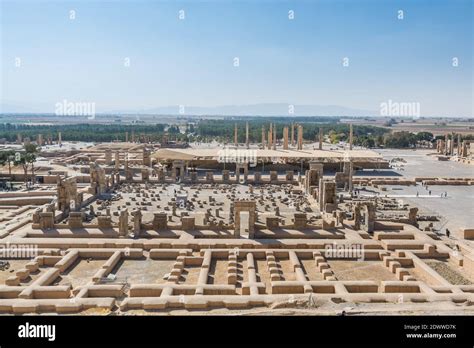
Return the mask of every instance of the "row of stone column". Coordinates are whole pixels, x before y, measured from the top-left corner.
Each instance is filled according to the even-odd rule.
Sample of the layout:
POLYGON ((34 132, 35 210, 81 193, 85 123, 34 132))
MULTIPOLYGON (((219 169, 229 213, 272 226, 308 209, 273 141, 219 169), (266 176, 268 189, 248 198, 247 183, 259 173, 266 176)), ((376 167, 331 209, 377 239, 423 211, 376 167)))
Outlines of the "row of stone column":
POLYGON ((437 152, 445 155, 452 156, 456 154, 459 157, 467 157, 470 144, 470 140, 465 140, 461 141, 461 134, 457 134, 457 141, 455 141, 455 133, 452 133, 450 139, 447 133, 444 139, 438 139, 436 143, 436 148, 437 152))
MULTIPOLYGON (((53 143, 53 139, 51 135, 50 135, 45 139, 42 134, 38 134, 36 140, 36 144, 39 146, 48 145, 52 145, 53 143)), ((32 140, 28 137, 23 138, 22 134, 18 133, 17 136, 17 144, 29 144, 32 140)), ((58 132, 58 135, 57 144, 60 145, 62 144, 62 137, 61 132, 58 132)))
MULTIPOLYGON (((249 125, 247 121, 246 123, 245 130, 246 134, 245 141, 246 148, 249 148, 249 125)), ((238 147, 238 128, 236 123, 234 126, 234 143, 235 147, 238 147)))

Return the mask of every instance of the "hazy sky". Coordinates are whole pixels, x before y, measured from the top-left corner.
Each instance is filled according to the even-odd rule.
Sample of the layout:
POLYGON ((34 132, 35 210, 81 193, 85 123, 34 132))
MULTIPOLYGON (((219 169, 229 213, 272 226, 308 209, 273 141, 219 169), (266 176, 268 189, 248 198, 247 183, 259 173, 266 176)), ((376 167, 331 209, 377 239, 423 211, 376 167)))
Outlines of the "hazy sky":
POLYGON ((379 110, 380 103, 390 100, 397 102, 419 102, 422 115, 473 116, 473 0, 420 0, 246 1, 82 1, 1 1, 1 5, 1 89, 2 103, 44 104, 45 112, 54 112, 54 104, 63 100, 95 102, 97 111, 137 108, 142 109, 173 105, 205 106, 266 103, 338 105, 358 109, 379 110), (179 10, 184 10, 185 20, 179 20, 179 10), (349 66, 343 67, 344 57, 349 58, 349 66), (459 66, 453 67, 453 57, 458 58, 459 66), (398 19, 400 9, 404 11, 404 20, 398 19), (288 19, 290 10, 294 10, 294 20, 288 19), (75 19, 70 19, 70 10, 75 10, 75 19), (236 56, 241 66, 234 66, 236 56), (124 66, 128 57, 131 66, 124 66))

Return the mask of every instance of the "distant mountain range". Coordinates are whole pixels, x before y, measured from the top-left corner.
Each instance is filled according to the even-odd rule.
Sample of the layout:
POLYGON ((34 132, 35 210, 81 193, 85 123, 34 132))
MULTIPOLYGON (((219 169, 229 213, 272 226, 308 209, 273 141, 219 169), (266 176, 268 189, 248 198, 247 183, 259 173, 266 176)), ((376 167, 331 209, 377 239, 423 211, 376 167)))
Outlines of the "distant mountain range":
MULTIPOLYGON (((145 114, 168 115, 204 115, 243 116, 310 116, 378 116, 379 112, 372 110, 364 110, 335 105, 295 105, 284 103, 261 103, 259 104, 237 105, 226 105, 210 107, 185 106, 181 108, 179 105, 141 109, 115 109, 109 110, 101 108, 100 105, 96 105, 96 112, 100 114, 145 114), (293 109, 293 113, 289 112, 293 109)), ((0 103, 0 113, 54 113, 54 104, 40 103, 0 103)))
POLYGON ((0 106, 0 113, 44 113, 46 112, 50 113, 55 111, 52 107, 47 108, 46 106, 41 107, 41 106, 34 104, 23 104, 11 102, 7 102, 9 103, 1 103, 0 106))
POLYGON ((264 103, 260 104, 238 105, 227 105, 211 107, 202 107, 190 106, 186 107, 174 106, 160 107, 148 109, 136 110, 111 110, 112 113, 131 114, 129 113, 148 114, 178 115, 183 113, 189 115, 220 115, 249 116, 304 116, 363 116, 378 115, 379 113, 374 111, 357 109, 334 105, 292 105, 284 103, 264 103))

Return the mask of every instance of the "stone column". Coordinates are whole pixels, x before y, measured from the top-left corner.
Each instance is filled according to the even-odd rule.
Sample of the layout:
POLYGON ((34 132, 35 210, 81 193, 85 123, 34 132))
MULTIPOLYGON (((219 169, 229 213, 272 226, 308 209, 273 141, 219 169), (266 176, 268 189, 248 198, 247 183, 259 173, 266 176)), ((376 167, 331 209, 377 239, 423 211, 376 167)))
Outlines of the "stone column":
MULTIPOLYGON (((222 178, 224 182, 228 182, 230 177, 229 170, 222 170, 222 178)), ((237 176, 237 173, 236 174, 237 176)))
POLYGON ((59 181, 57 185, 57 207, 59 211, 65 212, 69 210, 70 206, 67 189, 64 183, 60 178, 59 181))
POLYGON ((444 149, 445 145, 444 140, 440 139, 438 139, 437 142, 437 152, 443 154, 444 154, 444 149))
POLYGON ((115 167, 115 171, 119 171, 120 165, 120 156, 118 151, 116 152, 115 153, 115 161, 114 163, 115 167))
POLYGON ((246 123, 246 147, 248 150, 249 146, 249 125, 247 121, 246 123))
POLYGON ((124 165, 125 177, 126 181, 133 181, 133 173, 131 169, 129 167, 128 159, 128 155, 126 155, 125 163, 124 165))
POLYGON ((375 214, 376 216, 375 205, 371 202, 369 202, 364 205, 363 211, 364 215, 364 220, 363 229, 367 232, 372 232, 374 231, 375 223, 375 214))
POLYGON ((278 172, 276 171, 270 171, 270 182, 273 183, 277 183, 278 181, 278 172))
POLYGON ((417 227, 418 227, 417 218, 418 209, 417 207, 413 207, 409 209, 409 213, 408 217, 409 223, 417 227))
POLYGON ((336 215, 337 221, 337 225, 343 227, 344 227, 344 220, 346 217, 346 215, 344 211, 337 211, 336 215))
POLYGON ((325 212, 330 213, 336 210, 337 208, 336 185, 336 181, 327 181, 320 178, 319 191, 319 208, 321 212, 325 212))
POLYGON ((265 126, 262 126, 262 148, 265 149, 265 126))
POLYGON ((238 133, 237 124, 235 124, 234 127, 234 142, 236 148, 238 145, 238 133))
POLYGON ((91 164, 90 162, 90 173, 91 189, 93 194, 95 194, 99 195, 107 191, 107 184, 106 179, 105 170, 99 166, 96 162, 92 162, 91 164))
POLYGON ((459 157, 461 153, 461 134, 458 134, 457 137, 457 156, 459 157))
POLYGON ((293 122, 291 125, 291 146, 295 147, 295 126, 293 122))
POLYGON ((461 151, 461 157, 467 157, 467 142, 465 139, 463 142, 462 140, 461 151))
POLYGON ((297 148, 298 150, 302 150, 303 146, 303 127, 302 125, 298 125, 298 141, 297 148))
POLYGON ((352 192, 353 188, 353 163, 351 159, 349 162, 348 185, 348 188, 349 192, 352 192))
POLYGON ((120 211, 119 222, 119 235, 122 236, 126 236, 128 233, 128 209, 127 209, 120 211))
POLYGON ((238 213, 234 212, 234 238, 240 238, 240 210, 238 213))
POLYGON ((288 150, 288 134, 289 130, 287 126, 285 126, 283 132, 284 141, 283 142, 283 148, 284 150, 288 150))
POLYGON ((350 127, 349 142, 349 150, 352 150, 353 142, 353 126, 351 122, 350 127))
POLYGON ((272 149, 273 137, 273 126, 274 125, 270 124, 268 135, 268 148, 269 150, 272 149))
POLYGON ((132 212, 133 220, 133 231, 136 237, 140 235, 142 219, 142 214, 140 210, 138 209, 132 212))
POLYGON ((269 151, 271 148, 272 150, 272 137, 273 139, 272 134, 272 127, 270 124, 270 128, 268 132, 268 142, 267 140, 268 144, 267 143, 269 151))
POLYGON ((62 145, 62 137, 61 132, 58 132, 58 145, 62 145))
POLYGON ((276 124, 274 125, 273 138, 274 136, 273 141, 273 150, 276 150, 277 134, 276 128, 276 124))
POLYGON ((451 155, 455 154, 454 153, 454 142, 455 136, 454 132, 452 132, 450 144, 449 153, 451 155))
POLYGON ((151 160, 150 151, 148 149, 144 148, 143 151, 143 155, 142 162, 144 166, 150 167, 151 165, 151 160))
POLYGON ((321 126, 319 129, 319 150, 322 150, 323 138, 323 131, 321 126))
POLYGON ((211 183, 214 182, 214 173, 209 171, 210 172, 206 172, 206 181, 207 183, 211 183))
POLYGON ((163 168, 158 168, 158 180, 160 183, 164 183, 165 181, 165 172, 164 174, 163 168))
POLYGON ((255 208, 256 210, 255 203, 256 202, 253 202, 253 206, 250 208, 249 213, 249 239, 255 239, 255 231, 256 215, 255 208))
POLYGON ((42 209, 41 208, 37 208, 34 212, 32 216, 32 223, 35 224, 39 224, 40 222, 40 214, 42 211, 42 209))
POLYGON ((261 179, 261 173, 259 172, 255 172, 254 175, 254 181, 255 183, 259 183, 261 179))
POLYGON ((358 203, 356 203, 353 208, 353 214, 354 226, 354 230, 360 230, 361 219, 360 212, 360 204, 358 203))
POLYGON ((316 163, 312 162, 314 163, 310 163, 310 169, 305 172, 305 187, 306 193, 310 193, 311 191, 311 187, 313 187, 318 186, 320 181, 323 177, 323 163, 316 163))

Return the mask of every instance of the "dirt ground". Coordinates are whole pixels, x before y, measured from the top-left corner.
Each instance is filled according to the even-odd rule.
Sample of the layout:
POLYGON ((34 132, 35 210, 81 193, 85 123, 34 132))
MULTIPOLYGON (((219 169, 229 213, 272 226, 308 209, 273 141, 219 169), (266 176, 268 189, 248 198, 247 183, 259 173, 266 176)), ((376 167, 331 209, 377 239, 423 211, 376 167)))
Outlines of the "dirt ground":
POLYGON ((306 260, 302 259, 300 261, 302 265, 303 270, 305 273, 308 280, 313 281, 317 281, 324 280, 322 274, 317 270, 314 259, 310 259, 306 260))
POLYGON ((157 260, 143 259, 141 260, 123 260, 117 264, 113 272, 116 277, 116 281, 121 282, 125 281, 130 283, 145 284, 161 284, 167 282, 163 278, 165 274, 170 273, 175 262, 174 260, 157 260))
POLYGON ((428 265, 449 282, 454 285, 469 285, 473 283, 468 279, 459 273, 452 265, 445 261, 437 260, 432 259, 424 262, 428 265))
POLYGON ((338 280, 358 280, 362 279, 370 281, 374 281, 378 282, 392 280, 398 280, 393 273, 388 270, 388 268, 384 267, 381 261, 377 261, 337 260, 328 260, 328 262, 335 275, 338 280))
POLYGON ((224 260, 212 260, 209 271, 208 278, 208 284, 227 284, 227 270, 228 262, 224 260))
POLYGON ((71 284, 73 288, 84 285, 92 281, 92 278, 94 275, 107 260, 95 260, 79 259, 70 267, 65 274, 61 275, 59 279, 56 283, 60 285, 71 284))

